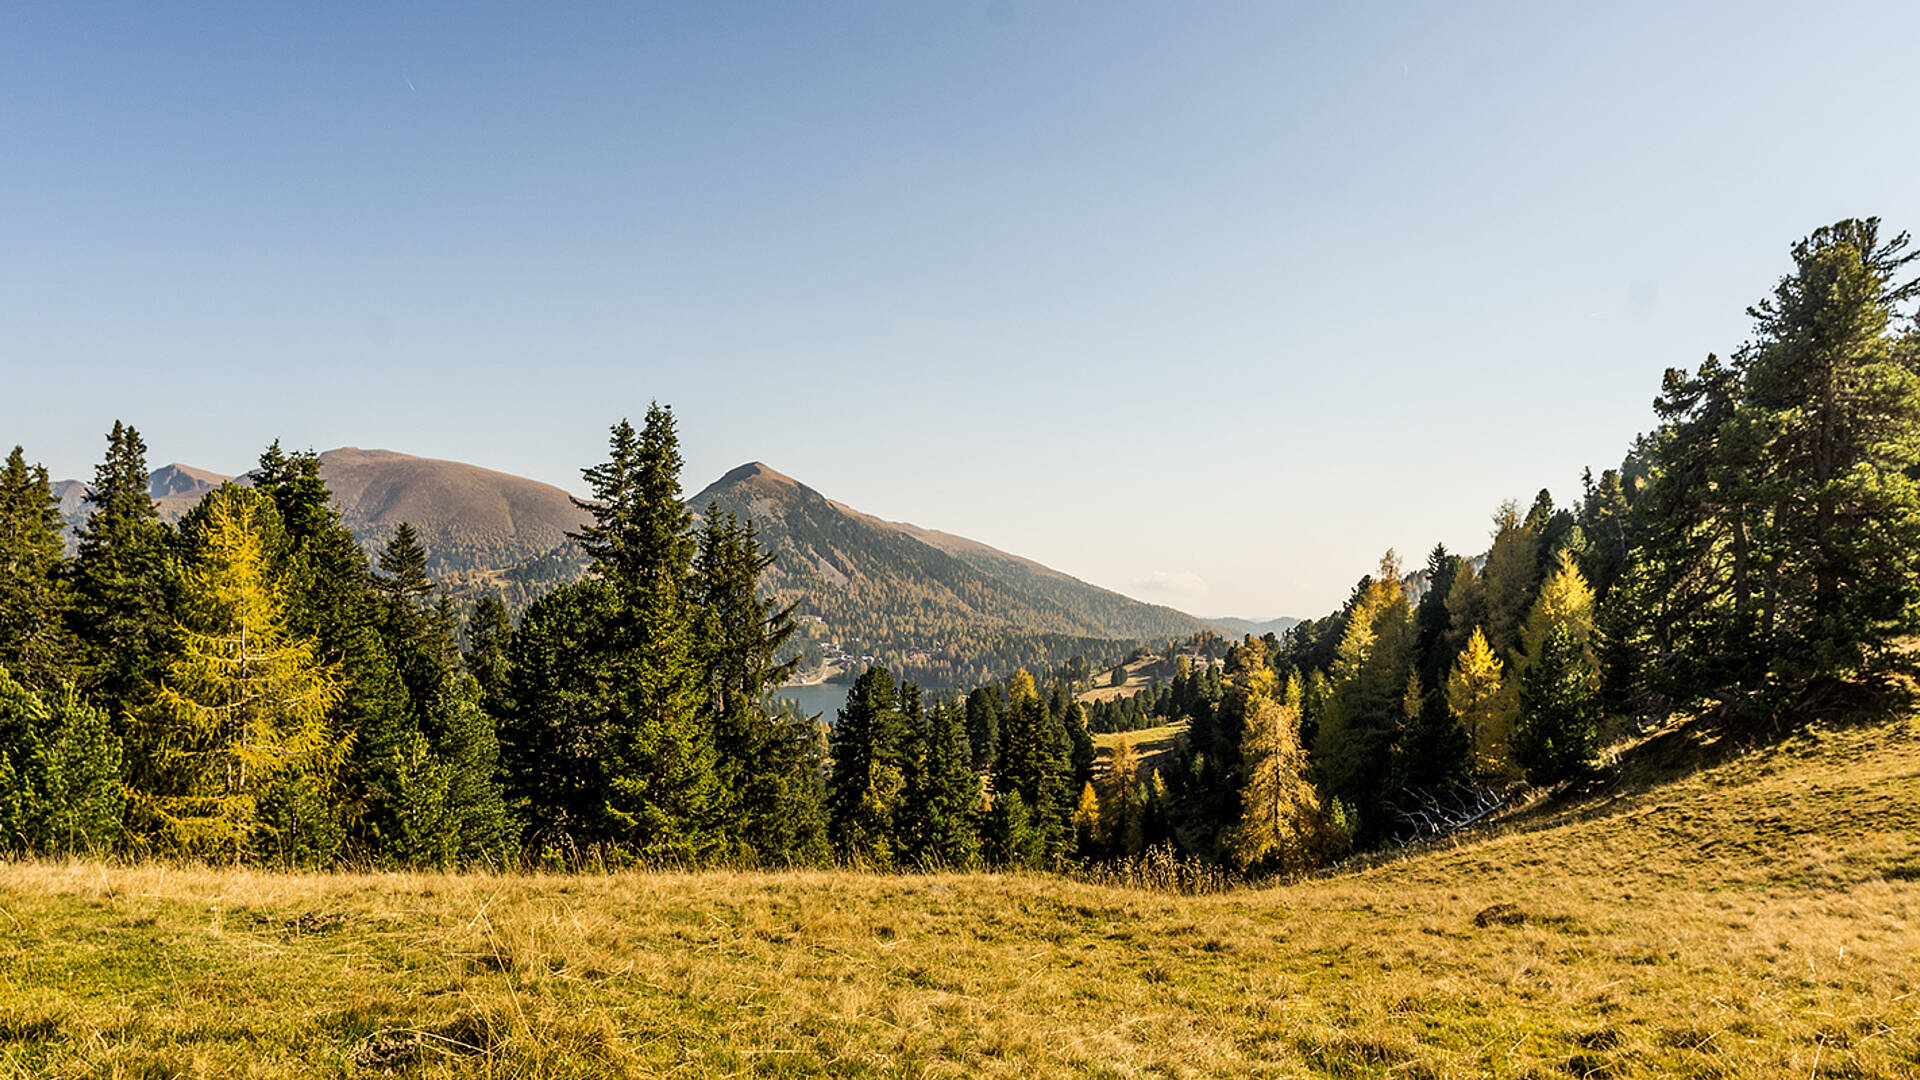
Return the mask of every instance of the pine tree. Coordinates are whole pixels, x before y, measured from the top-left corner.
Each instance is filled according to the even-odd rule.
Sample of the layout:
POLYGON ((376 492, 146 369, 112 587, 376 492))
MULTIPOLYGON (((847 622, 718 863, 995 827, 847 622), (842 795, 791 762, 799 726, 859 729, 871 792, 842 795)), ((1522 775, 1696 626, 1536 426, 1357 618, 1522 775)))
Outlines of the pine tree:
POLYGON ((76 629, 87 649, 91 666, 90 695, 116 717, 137 702, 144 689, 157 682, 171 655, 172 591, 169 530, 160 522, 150 494, 145 444, 136 430, 117 421, 110 432, 106 459, 98 466, 86 500, 93 509, 81 535, 74 568, 76 629))
POLYGON ((22 448, 15 446, 0 474, 0 665, 11 669, 24 684, 44 692, 73 677, 78 644, 66 623, 73 601, 62 575, 62 520, 44 466, 27 467, 22 448))
POLYGON ((1476 626, 1466 647, 1457 658, 1446 689, 1449 708, 1465 730, 1471 747, 1473 770, 1484 777, 1505 777, 1513 775, 1510 747, 1515 701, 1504 679, 1504 664, 1494 652, 1485 634, 1476 626))
POLYGON ((133 818, 151 842, 164 849, 208 857, 277 856, 325 862, 337 840, 323 811, 347 747, 331 737, 325 718, 341 694, 337 669, 318 660, 313 640, 289 632, 282 588, 269 574, 267 535, 278 526, 272 504, 229 484, 209 497, 202 545, 185 574, 184 617, 178 630, 182 645, 153 701, 137 718, 131 737, 137 757, 133 818))
POLYGON ((1759 619, 1784 675, 1796 681, 1887 664, 1896 639, 1920 628, 1920 430, 1920 379, 1911 350, 1889 333, 1898 305, 1920 295, 1920 278, 1901 279, 1920 254, 1909 250, 1906 233, 1883 242, 1878 219, 1846 220, 1816 231, 1793 247, 1794 272, 1782 278, 1771 296, 1750 309, 1759 334, 1742 358, 1748 405, 1759 416, 1765 447, 1756 457, 1772 511, 1758 546, 1771 555, 1759 619))

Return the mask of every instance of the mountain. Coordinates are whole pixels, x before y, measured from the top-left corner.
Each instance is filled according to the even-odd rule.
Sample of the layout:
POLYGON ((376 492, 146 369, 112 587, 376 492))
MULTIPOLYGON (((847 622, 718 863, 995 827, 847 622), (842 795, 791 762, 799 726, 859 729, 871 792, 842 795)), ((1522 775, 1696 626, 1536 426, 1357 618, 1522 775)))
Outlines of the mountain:
MULTIPOLYGON (((149 492, 162 519, 170 523, 176 521, 201 500, 204 495, 233 477, 177 463, 171 463, 149 474, 149 492)), ((53 492, 59 501, 59 508, 66 525, 69 549, 77 546, 79 533, 91 511, 85 500, 90 488, 86 481, 64 480, 52 484, 53 492)))
POLYGON ((1302 620, 1292 617, 1280 617, 1268 620, 1253 620, 1237 618, 1216 618, 1207 620, 1209 624, 1228 636, 1236 638, 1246 635, 1260 637, 1272 632, 1276 637, 1283 635, 1302 620))
POLYGON ((759 462, 737 467, 688 501, 699 511, 711 504, 755 523, 763 546, 777 556, 767 580, 775 595, 797 606, 814 633, 857 657, 869 655, 919 680, 938 685, 958 685, 1004 674, 1018 665, 1048 669, 1080 655, 1096 666, 1122 658, 1132 643, 1182 637, 1209 629, 1207 622, 1170 608, 1143 603, 969 539, 871 516, 835 501, 759 462))
MULTIPOLYGON (((583 564, 565 536, 586 518, 563 489, 533 480, 462 463, 346 446, 320 454, 320 470, 344 522, 370 554, 378 553, 401 521, 412 523, 429 553, 429 571, 449 582, 457 592, 500 591, 517 608, 554 584, 577 577, 583 564)), ((234 477, 173 462, 150 474, 150 492, 164 521, 176 522, 211 490, 234 477)), ((90 510, 84 501, 88 488, 83 481, 67 480, 53 485, 68 526, 69 545, 74 544, 90 510)))
POLYGON ((401 522, 411 523, 429 552, 429 572, 440 575, 499 570, 544 557, 568 546, 567 532, 578 529, 587 518, 565 490, 538 481, 462 463, 347 446, 320 454, 320 470, 345 523, 370 551, 382 546, 401 522))
MULTIPOLYGON (((757 462, 734 469, 688 501, 697 512, 711 503, 756 523, 763 546, 778 557, 767 578, 771 591, 797 606, 810 637, 809 656, 874 658, 927 685, 951 686, 1003 676, 1017 666, 1048 670, 1079 656, 1095 668, 1122 660, 1135 643, 1186 637, 1213 628, 1208 622, 1167 607, 1143 603, 967 538, 865 515, 757 462)), ((545 590, 582 574, 584 561, 566 536, 587 519, 566 491, 537 481, 467 464, 347 446, 320 454, 320 468, 344 523, 371 554, 378 552, 401 521, 413 524, 429 554, 429 569, 463 599, 495 591, 517 610, 545 590)), ((230 476, 174 463, 153 472, 150 485, 164 519, 174 521, 230 476)), ((85 483, 66 480, 55 486, 74 538, 86 518, 85 483)))

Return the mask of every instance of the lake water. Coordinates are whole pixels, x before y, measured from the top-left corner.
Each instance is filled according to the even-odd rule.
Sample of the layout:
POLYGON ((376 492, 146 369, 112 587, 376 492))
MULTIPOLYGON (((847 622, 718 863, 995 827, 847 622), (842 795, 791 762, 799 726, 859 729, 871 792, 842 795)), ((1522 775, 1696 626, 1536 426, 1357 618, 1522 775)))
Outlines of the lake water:
POLYGON ((842 684, 828 683, 808 686, 784 686, 775 690, 772 697, 794 701, 808 715, 820 714, 823 719, 830 724, 836 719, 836 711, 844 706, 849 686, 842 684))

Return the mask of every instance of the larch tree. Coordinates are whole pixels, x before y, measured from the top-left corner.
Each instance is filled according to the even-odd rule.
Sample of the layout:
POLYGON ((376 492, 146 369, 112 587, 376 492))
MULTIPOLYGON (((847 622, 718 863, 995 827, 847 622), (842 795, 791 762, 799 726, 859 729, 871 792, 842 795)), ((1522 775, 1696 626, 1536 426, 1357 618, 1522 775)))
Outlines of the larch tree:
POLYGON ((338 670, 318 658, 313 640, 289 632, 282 588, 270 573, 264 533, 278 526, 271 502, 229 484, 209 498, 201 546, 185 572, 183 616, 176 630, 182 646, 152 701, 136 719, 130 739, 139 760, 132 810, 136 824, 156 847, 189 855, 219 858, 326 856, 329 799, 347 745, 331 736, 326 720, 342 691, 338 670))
POLYGON ((1240 814, 1227 836, 1227 851, 1242 870, 1257 867, 1294 872, 1312 865, 1320 815, 1319 798, 1308 776, 1309 761, 1299 738, 1299 707, 1302 691, 1297 679, 1290 680, 1286 702, 1275 700, 1273 672, 1264 668, 1246 675, 1232 691, 1245 699, 1241 752, 1240 814))
POLYGON ((1503 663, 1493 650, 1485 634, 1476 627, 1455 663, 1447 684, 1446 694, 1449 707, 1467 733, 1472 752, 1473 769, 1479 775, 1496 778, 1513 776, 1510 743, 1517 700, 1506 684, 1503 663))

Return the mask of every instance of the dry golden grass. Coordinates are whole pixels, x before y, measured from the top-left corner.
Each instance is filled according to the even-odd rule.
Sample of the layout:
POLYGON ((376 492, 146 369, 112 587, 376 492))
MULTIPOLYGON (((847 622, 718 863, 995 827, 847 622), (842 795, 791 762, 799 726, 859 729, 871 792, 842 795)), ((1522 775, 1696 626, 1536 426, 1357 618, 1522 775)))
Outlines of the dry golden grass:
POLYGON ((1695 769, 1720 754, 1676 732, 1607 793, 1526 812, 1501 835, 1292 885, 1198 897, 1132 892, 1025 875, 875 877, 844 873, 638 873, 598 876, 373 874, 305 875, 77 862, 0 864, 0 1077, 548 1076, 1910 1076, 1920 1069, 1920 722, 1906 719, 1849 728, 1812 727, 1784 742, 1695 769))

